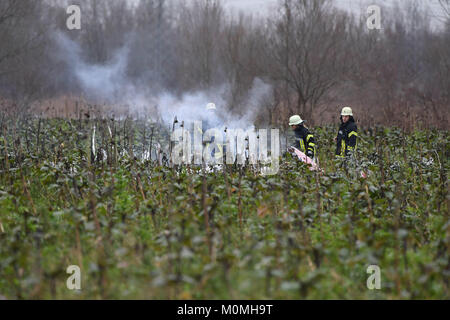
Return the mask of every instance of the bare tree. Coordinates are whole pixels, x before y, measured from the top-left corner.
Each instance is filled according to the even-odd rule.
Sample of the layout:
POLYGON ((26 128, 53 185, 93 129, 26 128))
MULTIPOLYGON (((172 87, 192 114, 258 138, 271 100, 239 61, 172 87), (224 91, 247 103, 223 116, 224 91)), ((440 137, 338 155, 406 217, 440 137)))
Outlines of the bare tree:
POLYGON ((221 69, 219 58, 219 53, 221 49, 221 40, 224 14, 223 9, 219 1, 215 0, 194 0, 188 4, 185 3, 179 7, 179 15, 177 21, 179 39, 178 46, 178 53, 180 57, 181 70, 184 70, 180 76, 187 85, 187 87, 205 89, 209 88, 222 82, 221 69))
POLYGON ((347 51, 345 47, 347 37, 346 30, 348 23, 348 17, 336 11, 332 11, 329 5, 329 1, 323 0, 316 1, 306 0, 285 0, 280 10, 280 17, 276 20, 272 20, 273 30, 269 38, 273 77, 277 81, 283 81, 296 93, 297 101, 295 110, 310 118, 314 109, 326 93, 340 82, 347 71, 350 62, 345 57, 347 51))
POLYGON ((171 85, 175 85, 174 81, 175 43, 176 39, 171 21, 171 14, 165 0, 152 0, 139 3, 135 14, 135 23, 131 48, 129 53, 130 57, 128 70, 131 77, 138 79, 142 83, 143 82, 150 88, 154 90, 159 90, 163 87, 171 85))
POLYGON ((450 73, 450 31, 449 0, 441 0, 440 19, 446 23, 445 28, 432 28, 424 2, 416 0, 392 7, 383 7, 383 30, 367 30, 365 16, 358 18, 334 9, 332 0, 279 0, 278 10, 269 18, 256 18, 247 13, 236 16, 227 15, 219 0, 187 0, 174 2, 165 0, 126 1, 120 0, 20 0, 2 0, 0 5, 0 99, 7 98, 24 106, 30 101, 67 94, 79 95, 83 92, 74 74, 69 59, 59 51, 60 45, 53 31, 64 34, 80 46, 81 59, 86 63, 105 65, 111 62, 118 49, 127 48, 126 78, 143 89, 164 90, 177 94, 220 87, 229 88, 224 97, 233 112, 240 115, 259 83, 274 89, 258 105, 256 118, 259 123, 281 124, 291 113, 299 113, 312 121, 317 113, 326 121, 331 121, 330 110, 339 104, 350 103, 357 111, 366 110, 364 118, 371 122, 400 125, 420 119, 421 123, 448 128, 450 73), (77 31, 68 31, 66 25, 66 9, 69 4, 79 4, 82 10, 82 29, 77 31))
POLYGON ((231 18, 224 27, 223 48, 221 52, 221 58, 227 83, 229 83, 231 91, 229 104, 232 111, 238 109, 240 105, 244 102, 248 92, 251 88, 256 77, 265 77, 267 69, 265 70, 266 64, 264 52, 266 48, 265 38, 263 32, 263 27, 258 21, 254 21, 251 16, 246 16, 242 13, 236 18, 231 18))
POLYGON ((444 14, 447 19, 450 18, 450 0, 439 0, 440 7, 441 7, 444 14))
POLYGON ((44 81, 45 73, 51 65, 47 65, 48 60, 45 54, 46 46, 48 43, 48 32, 52 25, 51 21, 46 21, 48 18, 49 8, 45 3, 29 0, 20 1, 8 0, 0 2, 0 52, 0 94, 17 101, 21 110, 26 107, 27 103, 41 93, 45 86, 41 86, 44 81))

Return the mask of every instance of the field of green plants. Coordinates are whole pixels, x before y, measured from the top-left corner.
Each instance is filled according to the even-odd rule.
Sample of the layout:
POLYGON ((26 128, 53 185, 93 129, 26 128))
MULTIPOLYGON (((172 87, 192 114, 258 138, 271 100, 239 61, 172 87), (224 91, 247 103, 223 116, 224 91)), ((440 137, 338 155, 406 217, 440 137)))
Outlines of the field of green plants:
POLYGON ((13 121, 3 118, 1 125, 0 152, 0 299, 415 299, 449 299, 450 257, 449 182, 450 144, 448 131, 424 130, 407 133, 395 128, 375 128, 359 133, 357 161, 346 164, 334 157, 336 127, 312 127, 319 147, 320 164, 324 173, 314 172, 288 155, 283 157, 278 175, 262 176, 249 166, 230 166, 216 172, 192 173, 184 167, 171 168, 143 158, 146 151, 165 135, 162 128, 143 121, 125 120, 71 120, 27 118, 13 121), (81 290, 68 290, 66 268, 77 264, 81 269, 81 290), (368 265, 379 265, 381 273, 381 290, 368 290, 368 265), (91 149, 94 125, 96 130, 95 154, 91 149), (360 178, 361 169, 368 173, 367 179, 360 178))

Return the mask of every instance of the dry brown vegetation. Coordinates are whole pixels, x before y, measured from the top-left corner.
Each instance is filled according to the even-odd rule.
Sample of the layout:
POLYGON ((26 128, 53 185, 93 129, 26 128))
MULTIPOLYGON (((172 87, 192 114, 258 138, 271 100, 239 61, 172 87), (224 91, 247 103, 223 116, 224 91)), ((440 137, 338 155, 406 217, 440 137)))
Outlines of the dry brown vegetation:
MULTIPOLYGON (((179 1, 175 6, 164 0, 140 1, 134 6, 124 1, 86 0, 80 2, 83 16, 82 30, 68 32, 64 2, 58 1, 4 0, 0 5, 0 43, 7 44, 0 46, 0 95, 8 103, 2 103, 2 107, 12 108, 14 113, 31 112, 52 117, 78 117, 88 111, 92 114, 125 114, 134 107, 113 97, 94 100, 74 76, 70 59, 60 53, 56 32, 68 37, 80 46, 80 59, 95 66, 108 65, 118 50, 127 46, 128 56, 125 74, 129 84, 151 95, 164 91, 176 94, 206 90, 225 84, 229 87, 225 98, 230 112, 240 114, 246 107, 246 102, 255 80, 260 79, 271 86, 270 98, 260 102, 256 122, 284 126, 286 118, 298 112, 313 125, 335 122, 338 111, 344 105, 353 106, 359 122, 365 126, 392 125, 408 129, 427 127, 449 128, 450 90, 450 27, 447 1, 441 1, 443 14, 438 17, 445 27, 438 29, 431 26, 423 1, 412 1, 383 11, 383 30, 367 30, 365 16, 357 17, 335 9, 328 0, 281 0, 277 9, 268 17, 253 18, 249 13, 233 16, 226 11, 220 1, 179 1)), ((153 112, 150 102, 145 111, 153 112)))

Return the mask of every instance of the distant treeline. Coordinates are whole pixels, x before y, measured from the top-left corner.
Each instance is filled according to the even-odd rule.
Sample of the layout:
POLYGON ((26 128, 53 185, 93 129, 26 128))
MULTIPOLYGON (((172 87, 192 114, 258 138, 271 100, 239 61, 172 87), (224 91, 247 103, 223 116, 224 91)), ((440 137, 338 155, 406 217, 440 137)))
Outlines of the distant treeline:
POLYGON ((6 102, 2 106, 15 106, 17 113, 29 110, 29 106, 37 102, 67 95, 82 97, 84 93, 73 72, 70 60, 60 54, 57 32, 61 33, 78 43, 83 60, 94 65, 107 65, 120 48, 129 48, 125 76, 137 86, 156 92, 164 90, 176 94, 228 85, 226 100, 230 111, 239 114, 244 107, 255 80, 260 79, 271 86, 271 93, 259 106, 256 122, 284 125, 289 114, 299 113, 313 124, 335 121, 340 106, 347 105, 352 106, 360 122, 369 126, 376 124, 396 125, 405 128, 433 126, 448 129, 450 109, 450 2, 441 0, 443 28, 437 29, 431 26, 429 13, 424 10, 423 1, 409 1, 401 6, 383 10, 382 30, 368 30, 366 23, 366 11, 359 17, 337 9, 327 0, 280 0, 278 7, 268 16, 244 14, 230 14, 219 0, 168 1, 162 0, 131 1, 115 0, 86 0, 69 2, 81 6, 82 18, 81 30, 68 30, 66 26, 68 2, 53 0, 1 0, 0 5, 0 97, 6 102))

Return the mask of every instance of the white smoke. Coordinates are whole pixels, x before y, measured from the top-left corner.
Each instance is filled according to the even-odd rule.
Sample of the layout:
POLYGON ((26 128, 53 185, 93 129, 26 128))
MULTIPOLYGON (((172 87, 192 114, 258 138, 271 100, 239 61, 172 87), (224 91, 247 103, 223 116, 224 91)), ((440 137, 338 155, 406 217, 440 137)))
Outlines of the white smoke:
POLYGON ((187 92, 178 96, 168 91, 154 94, 147 88, 137 86, 128 78, 126 73, 128 62, 129 48, 128 44, 114 53, 111 60, 102 65, 90 64, 83 60, 81 47, 62 33, 57 33, 55 39, 61 56, 66 62, 73 76, 77 81, 86 97, 115 105, 127 105, 131 114, 142 114, 151 110, 151 114, 145 114, 153 120, 158 118, 167 124, 172 122, 175 117, 180 121, 190 122, 208 120, 209 124, 216 127, 240 128, 245 129, 252 127, 256 115, 264 100, 272 99, 272 87, 260 79, 255 79, 247 98, 242 105, 241 116, 236 116, 230 112, 227 102, 230 92, 230 85, 225 83, 218 87, 212 88, 206 91, 187 92), (206 105, 212 102, 217 106, 217 110, 213 112, 207 112, 206 105))
POLYGON ((80 63, 79 67, 75 71, 77 78, 85 91, 91 92, 100 97, 117 97, 117 93, 122 92, 124 88, 128 89, 125 75, 127 63, 126 56, 127 58, 127 49, 125 48, 117 52, 109 65, 88 65, 84 63, 80 63))

